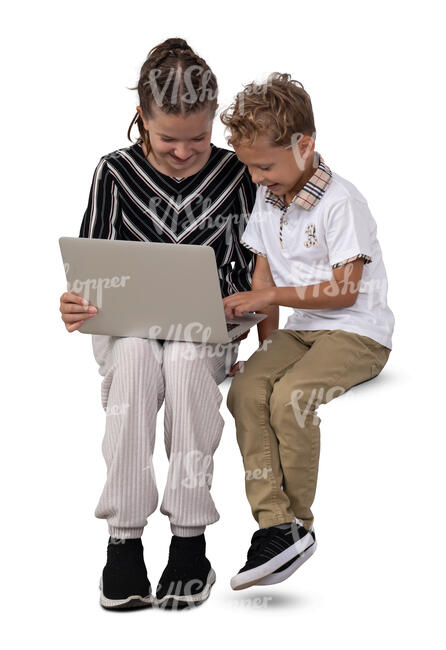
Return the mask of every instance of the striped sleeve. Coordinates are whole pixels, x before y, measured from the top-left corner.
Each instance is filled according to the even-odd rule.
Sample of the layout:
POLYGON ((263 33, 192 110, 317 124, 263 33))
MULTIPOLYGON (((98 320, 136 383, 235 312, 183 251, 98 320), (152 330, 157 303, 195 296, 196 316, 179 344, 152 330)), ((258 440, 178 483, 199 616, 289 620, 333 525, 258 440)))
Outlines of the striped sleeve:
POLYGON ((246 168, 237 191, 234 203, 233 211, 232 232, 232 249, 231 266, 229 266, 228 271, 223 279, 223 287, 222 291, 224 296, 240 292, 251 290, 252 279, 255 263, 255 254, 245 247, 241 245, 241 238, 247 223, 255 201, 256 190, 256 186, 251 180, 248 170, 246 168))
POLYGON ((107 165, 106 157, 102 157, 99 162, 94 172, 90 190, 87 208, 84 214, 79 233, 79 237, 89 238, 116 239, 117 235, 118 220, 120 212, 119 204, 118 189, 114 179, 107 165))
POLYGON ((244 246, 257 255, 267 258, 267 249, 262 231, 262 224, 265 220, 265 208, 264 191, 260 186, 257 191, 256 198, 247 226, 245 229, 241 242, 244 246))

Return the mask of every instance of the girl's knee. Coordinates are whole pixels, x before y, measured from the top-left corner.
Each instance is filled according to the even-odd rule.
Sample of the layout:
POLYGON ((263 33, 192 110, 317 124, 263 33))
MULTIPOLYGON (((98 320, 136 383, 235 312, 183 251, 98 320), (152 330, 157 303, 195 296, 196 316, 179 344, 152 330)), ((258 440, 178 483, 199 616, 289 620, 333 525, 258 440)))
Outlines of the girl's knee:
POLYGON ((162 361, 162 348, 156 340, 134 337, 120 337, 114 342, 113 349, 113 356, 115 362, 118 366, 124 362, 127 368, 136 367, 140 367, 141 364, 156 365, 160 365, 162 361))

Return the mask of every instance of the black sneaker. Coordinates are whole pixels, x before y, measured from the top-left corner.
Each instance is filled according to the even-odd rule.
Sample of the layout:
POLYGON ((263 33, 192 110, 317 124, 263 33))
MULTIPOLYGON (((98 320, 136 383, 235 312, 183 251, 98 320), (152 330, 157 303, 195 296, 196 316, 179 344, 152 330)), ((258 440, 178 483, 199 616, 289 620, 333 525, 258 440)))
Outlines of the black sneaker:
POLYGON ((172 609, 181 609, 198 605, 208 598, 212 586, 216 579, 215 573, 205 555, 205 538, 203 534, 192 537, 180 537, 173 534, 170 546, 168 563, 163 572, 156 591, 156 604, 161 607, 172 609))
POLYGON ((256 581, 256 586, 261 585, 269 585, 278 583, 284 581, 294 573, 306 560, 310 558, 317 548, 317 544, 314 531, 312 528, 309 533, 313 536, 314 542, 308 548, 281 567, 257 582, 256 581))
POLYGON ((288 524, 286 528, 275 526, 260 529, 253 534, 251 541, 251 546, 248 551, 246 564, 230 582, 232 589, 237 590, 243 589, 256 584, 261 580, 292 560, 304 551, 314 543, 314 531, 309 531, 296 521, 288 524))
POLYGON ((151 586, 147 576, 147 572, 143 556, 143 546, 140 538, 124 539, 109 537, 107 549, 107 563, 103 570, 99 585, 101 593, 100 598, 100 604, 106 609, 126 609, 152 606, 153 598, 151 591, 151 586))

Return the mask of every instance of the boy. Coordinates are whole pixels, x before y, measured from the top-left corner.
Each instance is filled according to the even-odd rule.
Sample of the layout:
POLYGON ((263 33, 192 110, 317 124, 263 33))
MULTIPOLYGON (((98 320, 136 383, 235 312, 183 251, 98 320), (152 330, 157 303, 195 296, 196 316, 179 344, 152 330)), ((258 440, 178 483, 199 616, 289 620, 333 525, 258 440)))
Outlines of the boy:
POLYGON ((315 129, 311 100, 301 84, 286 74, 273 73, 265 85, 249 84, 220 118, 230 131, 228 140, 258 186, 255 204, 241 242, 257 255, 251 291, 236 293, 223 300, 227 317, 239 316, 250 310, 269 314, 258 326, 260 346, 234 378, 226 404, 236 420, 237 440, 243 457, 246 493, 259 528, 253 535, 245 566, 231 580, 232 589, 242 589, 255 584, 273 584, 286 579, 315 551, 316 544, 311 507, 315 496, 320 448, 319 420, 315 409, 353 386, 378 375, 388 360, 395 318, 387 305, 387 278, 376 233, 376 225, 365 199, 351 183, 332 172, 315 148, 315 129), (282 330, 278 329, 280 305, 295 308, 282 330))

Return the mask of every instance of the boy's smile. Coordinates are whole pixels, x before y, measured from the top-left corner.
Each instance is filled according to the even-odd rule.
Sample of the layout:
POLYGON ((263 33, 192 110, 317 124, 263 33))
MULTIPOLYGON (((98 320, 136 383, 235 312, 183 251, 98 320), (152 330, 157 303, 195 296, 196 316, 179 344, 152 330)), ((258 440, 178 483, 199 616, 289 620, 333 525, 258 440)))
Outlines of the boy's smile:
POLYGON ((301 189, 314 173, 314 140, 309 136, 303 136, 299 142, 293 147, 273 146, 267 136, 261 135, 256 138, 252 144, 244 141, 233 147, 240 161, 247 165, 250 174, 254 183, 265 186, 276 195, 285 197, 286 202, 290 202, 294 195, 301 189))

